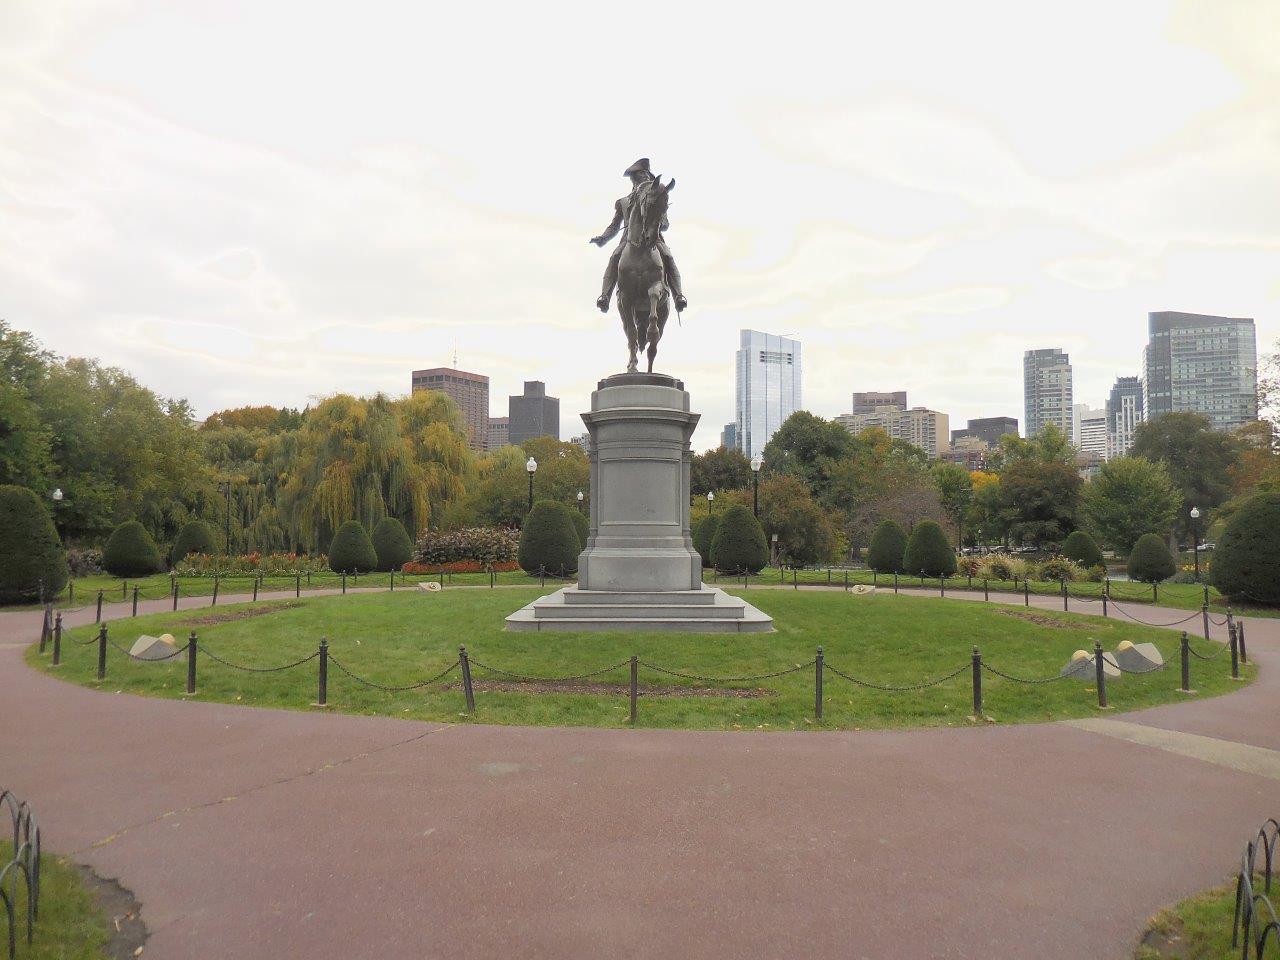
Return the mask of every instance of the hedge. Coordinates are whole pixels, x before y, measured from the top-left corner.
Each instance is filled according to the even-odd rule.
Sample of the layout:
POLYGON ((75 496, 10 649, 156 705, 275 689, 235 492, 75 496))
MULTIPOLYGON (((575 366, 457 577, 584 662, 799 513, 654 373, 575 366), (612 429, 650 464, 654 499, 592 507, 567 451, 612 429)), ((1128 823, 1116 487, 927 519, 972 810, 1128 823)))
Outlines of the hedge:
POLYGON ((1237 509, 1226 523, 1212 556, 1209 575, 1212 583, 1224 596, 1263 603, 1280 604, 1280 492, 1266 492, 1253 495, 1237 509))
POLYGON ((768 562, 768 550, 763 529, 748 507, 736 505, 729 508, 720 519, 712 540, 711 551, 715 567, 720 572, 735 573, 760 571, 768 562))
POLYGON ((1076 530, 1069 535, 1061 546, 1061 555, 1086 569, 1091 569, 1099 565, 1104 565, 1103 555, 1096 542, 1090 534, 1082 530, 1076 530))
POLYGON ((590 533, 590 525, 587 516, 580 510, 572 510, 571 508, 570 513, 581 545, 580 549, 585 551, 590 533))
POLYGON ((703 567, 714 567, 714 559, 712 553, 712 545, 721 519, 713 513, 696 521, 691 532, 694 548, 701 558, 703 567))
POLYGON ((1173 577, 1176 572, 1176 565, 1170 552, 1162 539, 1156 534, 1148 533, 1139 538, 1128 558, 1128 574, 1131 580, 1148 583, 1157 583, 1173 577))
POLYGON ((186 559, 190 554, 213 555, 218 553, 215 535, 211 527, 203 520, 191 520, 182 527, 174 541, 170 551, 170 563, 171 567, 186 559))
POLYGON ((65 588, 68 577, 67 560, 57 531, 43 503, 35 492, 25 487, 8 485, 0 487, 0 604, 33 602, 39 600, 42 580, 46 598, 65 588))
POLYGON ((413 558, 413 544, 403 525, 398 519, 388 516, 379 521, 375 526, 370 537, 377 559, 377 569, 385 572, 399 569, 413 558))
POLYGON ((956 559, 955 554, 945 534, 939 524, 930 520, 924 520, 916 525, 907 543, 903 558, 903 565, 905 572, 924 577, 944 577, 952 575, 956 569, 956 559))
POLYGON ((123 523, 112 533, 103 550, 103 567, 109 573, 118 577, 136 577, 145 576, 158 572, 162 567, 160 552, 150 534, 142 524, 136 520, 123 523))
POLYGON ((520 534, 518 560, 522 569, 533 575, 543 568, 549 573, 562 576, 575 572, 581 547, 571 510, 560 502, 543 500, 536 502, 526 517, 520 534))
POLYGON ((902 529, 895 521, 886 519, 874 531, 867 554, 867 563, 871 569, 880 573, 904 573, 903 561, 907 542, 906 536, 902 529))
POLYGON ((343 573, 364 573, 376 570, 378 563, 378 557, 373 544, 363 525, 357 520, 349 520, 341 525, 333 538, 329 552, 330 569, 334 572, 343 573))

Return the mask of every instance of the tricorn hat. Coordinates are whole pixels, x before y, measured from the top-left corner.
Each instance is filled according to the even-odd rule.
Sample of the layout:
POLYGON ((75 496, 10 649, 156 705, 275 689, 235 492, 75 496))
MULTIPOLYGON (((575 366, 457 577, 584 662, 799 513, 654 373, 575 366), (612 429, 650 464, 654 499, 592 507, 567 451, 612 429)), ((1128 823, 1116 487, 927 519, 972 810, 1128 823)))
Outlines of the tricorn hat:
POLYGON ((642 172, 646 174, 651 174, 649 158, 645 157, 639 159, 624 171, 623 176, 628 177, 637 172, 642 172))

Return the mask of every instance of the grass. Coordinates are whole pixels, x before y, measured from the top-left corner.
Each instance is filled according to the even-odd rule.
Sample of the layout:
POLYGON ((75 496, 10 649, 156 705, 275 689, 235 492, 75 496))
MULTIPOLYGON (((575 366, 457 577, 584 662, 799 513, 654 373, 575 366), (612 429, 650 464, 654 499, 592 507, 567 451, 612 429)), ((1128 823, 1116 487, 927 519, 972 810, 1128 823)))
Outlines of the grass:
MULTIPOLYGON (((403 685, 434 675, 452 663, 464 642, 473 660, 515 673, 545 678, 590 672, 637 655, 643 660, 685 673, 714 677, 746 676, 800 666, 798 672, 753 683, 715 683, 710 686, 757 692, 756 696, 645 695, 644 685, 697 687, 695 682, 642 670, 639 726, 712 729, 859 728, 954 725, 972 722, 971 647, 978 644, 988 664, 1027 679, 1055 675, 1076 649, 1091 649, 1095 637, 1110 651, 1122 640, 1152 641, 1162 650, 1170 669, 1109 683, 1109 700, 1117 711, 1177 700, 1177 633, 1114 620, 1036 611, 1034 623, 1021 608, 892 595, 854 596, 842 592, 746 590, 751 602, 775 617, 778 633, 750 635, 504 633, 502 617, 542 593, 537 588, 365 594, 275 602, 269 614, 208 623, 253 608, 247 604, 155 615, 112 623, 111 638, 126 648, 140 633, 172 632, 181 642, 196 629, 203 650, 243 665, 266 667, 290 662, 315 652, 320 637, 328 637, 332 656, 351 671, 383 685, 403 685), (829 666, 881 684, 906 686, 961 670, 955 678, 930 689, 891 693, 855 686, 827 671, 822 723, 814 722, 814 652, 821 644, 829 666)), ((618 686, 598 692, 540 692, 477 690, 475 722, 622 727, 628 720, 628 667, 621 666, 592 681, 618 686)), ((28 661, 71 681, 112 691, 176 698, 184 691, 185 656, 164 662, 135 662, 109 646, 107 680, 96 682, 93 626, 68 631, 63 643, 63 665, 55 669, 31 647, 28 661)), ((305 710, 316 698, 316 662, 276 673, 242 673, 203 657, 198 662, 198 696, 202 699, 305 710)), ((1093 684, 1070 680, 1031 686, 986 674, 985 713, 998 722, 1032 722, 1093 715, 1097 709, 1093 684)), ((411 692, 383 692, 359 685, 330 664, 329 703, 340 711, 453 721, 465 719, 462 691, 437 685, 411 692)), ((1209 664, 1193 661, 1193 685, 1202 697, 1232 690, 1225 656, 1209 664)), ((487 674, 477 665, 477 682, 487 674)))
MULTIPOLYGON (((21 960, 104 960, 109 937, 108 919, 96 905, 78 870, 65 859, 45 853, 41 859, 41 892, 39 902, 40 915, 36 922, 31 947, 26 945, 26 889, 22 880, 18 879, 15 912, 17 923, 17 957, 21 960)), ((0 864, 9 862, 13 849, 11 841, 0 842, 0 864)), ((0 920, 0 943, 7 943, 4 918, 0 920)), ((0 918, 5 916, 0 907, 0 918)))
POLYGON ((1161 911, 1154 917, 1135 954, 1135 960, 1235 960, 1240 956, 1240 949, 1231 947, 1235 905, 1235 880, 1227 884, 1200 893, 1161 911))

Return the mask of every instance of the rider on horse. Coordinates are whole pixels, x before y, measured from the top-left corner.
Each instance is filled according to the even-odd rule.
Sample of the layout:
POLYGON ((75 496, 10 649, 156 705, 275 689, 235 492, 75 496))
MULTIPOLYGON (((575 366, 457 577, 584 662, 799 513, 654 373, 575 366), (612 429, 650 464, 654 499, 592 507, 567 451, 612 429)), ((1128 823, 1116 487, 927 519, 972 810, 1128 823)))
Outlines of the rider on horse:
MULTIPOLYGON (((626 222, 632 205, 640 190, 654 179, 650 169, 648 158, 641 158, 623 172, 632 182, 632 193, 615 202, 614 218, 604 232, 589 241, 601 247, 618 234, 626 222)), ((664 239, 659 236, 657 247, 664 266, 665 280, 674 298, 677 311, 683 311, 688 305, 682 291, 680 275, 664 239)), ((608 314, 611 296, 617 281, 619 260, 625 239, 610 256, 604 277, 602 294, 597 301, 598 309, 608 314)), ((664 220, 660 228, 665 231, 669 224, 664 220)))

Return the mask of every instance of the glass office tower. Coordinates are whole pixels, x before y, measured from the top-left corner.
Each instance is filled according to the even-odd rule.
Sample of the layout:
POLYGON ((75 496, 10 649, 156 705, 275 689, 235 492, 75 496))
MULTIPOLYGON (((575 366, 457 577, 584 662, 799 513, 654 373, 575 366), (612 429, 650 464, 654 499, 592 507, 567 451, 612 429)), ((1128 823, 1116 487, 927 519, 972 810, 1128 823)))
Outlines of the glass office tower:
POLYGON ((736 418, 738 446, 749 459, 762 454, 765 445, 785 420, 802 407, 802 359, 800 342, 786 337, 743 329, 740 333, 740 348, 736 354, 736 418))

